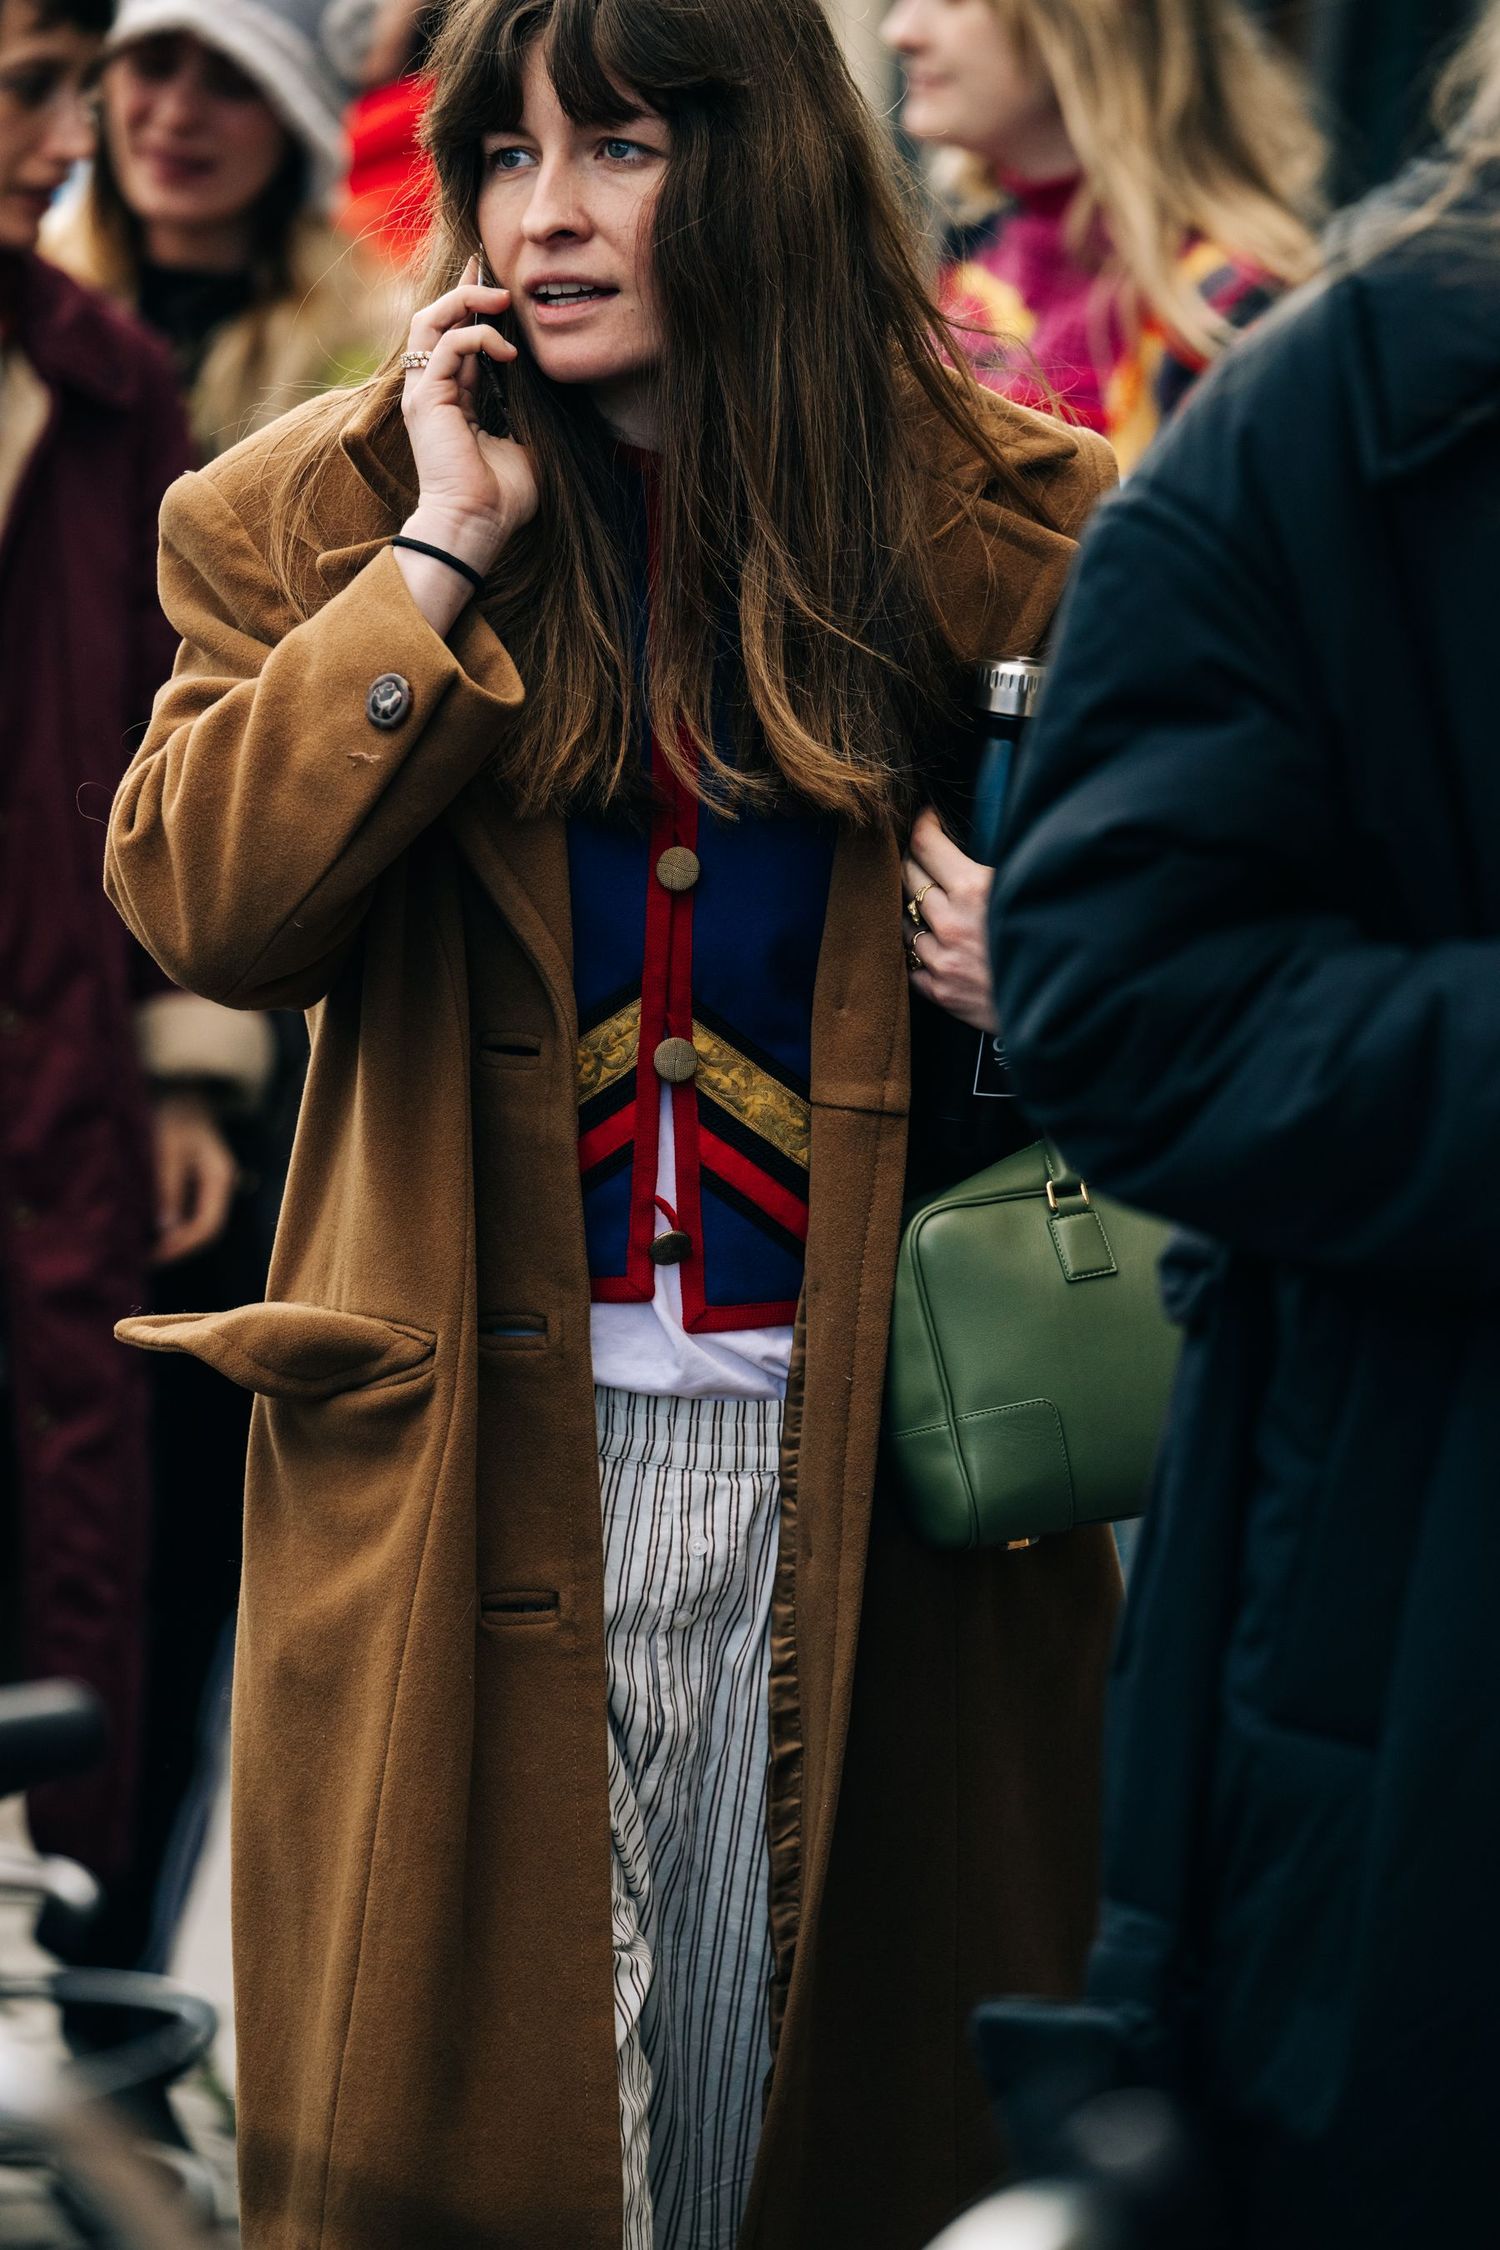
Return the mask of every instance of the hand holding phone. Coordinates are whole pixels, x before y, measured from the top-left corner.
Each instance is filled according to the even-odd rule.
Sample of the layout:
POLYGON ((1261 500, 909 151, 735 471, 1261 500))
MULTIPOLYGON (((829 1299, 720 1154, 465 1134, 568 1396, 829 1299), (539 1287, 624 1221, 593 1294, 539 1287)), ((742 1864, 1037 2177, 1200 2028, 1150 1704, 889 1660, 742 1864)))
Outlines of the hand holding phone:
MULTIPOLYGON (((537 480, 528 450, 488 426, 490 407, 481 386, 481 369, 514 359, 517 347, 494 324, 510 304, 507 290, 480 281, 481 261, 471 257, 457 285, 413 315, 406 352, 402 410, 417 476, 419 503, 403 530, 486 575, 511 535, 534 516, 538 502, 537 480)), ((449 570, 450 596, 464 581, 449 570)), ((416 571, 418 562, 403 553, 402 564, 416 571)))
MULTIPOLYGON (((478 386, 480 401, 480 420, 488 434, 503 438, 512 435, 505 394, 505 383, 502 364, 486 357, 478 363, 478 386)), ((495 288, 481 252, 477 260, 477 279, 482 288, 495 288)))

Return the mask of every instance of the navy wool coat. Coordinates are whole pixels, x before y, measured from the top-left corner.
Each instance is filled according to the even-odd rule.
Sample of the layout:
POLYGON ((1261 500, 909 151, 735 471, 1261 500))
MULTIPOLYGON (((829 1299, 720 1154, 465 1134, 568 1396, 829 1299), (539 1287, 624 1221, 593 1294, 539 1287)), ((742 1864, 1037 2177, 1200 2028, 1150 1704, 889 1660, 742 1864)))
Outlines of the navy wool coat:
MULTIPOLYGON (((1021 1093, 1090 1179, 1212 1241, 1168 1262, 1187 1350, 1114 1680, 1104 1920, 1092 1992, 1117 2010, 1141 2069, 1189 2089, 1218 2139, 1238 2241, 1277 2250, 1365 2250, 1463 2239, 1471 2213, 1491 2209, 1500 1953, 1500 766, 1500 187, 1481 184, 1457 223, 1394 239, 1367 211, 1342 262, 1233 353, 1088 541, 1015 813, 995 909, 1000 1008, 1021 1093)), ((1436 184, 1425 174, 1399 192, 1412 209, 1436 184)))

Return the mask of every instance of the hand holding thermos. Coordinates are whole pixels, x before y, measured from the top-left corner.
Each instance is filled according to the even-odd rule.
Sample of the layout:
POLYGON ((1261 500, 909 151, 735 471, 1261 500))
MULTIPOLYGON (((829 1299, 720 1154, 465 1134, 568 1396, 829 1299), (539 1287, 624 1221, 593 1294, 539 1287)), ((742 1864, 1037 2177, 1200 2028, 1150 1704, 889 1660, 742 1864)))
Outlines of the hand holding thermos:
POLYGON ((968 850, 961 850, 935 809, 927 807, 916 821, 903 867, 908 960, 913 990, 982 1035, 964 1093, 983 1098, 1009 1097, 989 966, 988 904, 1006 804, 1017 757, 1046 672, 1038 660, 1023 657, 989 661, 976 667, 971 736, 965 750, 968 850))

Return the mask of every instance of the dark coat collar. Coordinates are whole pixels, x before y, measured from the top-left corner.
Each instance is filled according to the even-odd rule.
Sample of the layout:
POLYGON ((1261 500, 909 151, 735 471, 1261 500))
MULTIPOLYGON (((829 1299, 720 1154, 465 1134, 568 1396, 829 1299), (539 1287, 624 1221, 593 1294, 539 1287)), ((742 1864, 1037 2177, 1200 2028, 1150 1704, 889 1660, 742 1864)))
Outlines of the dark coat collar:
POLYGON ((14 277, 14 341, 49 388, 71 391, 96 404, 124 409, 142 397, 149 370, 172 382, 169 362, 150 337, 115 306, 33 253, 20 257, 14 277))
POLYGON ((1341 229, 1333 285, 1348 297, 1350 378, 1361 464, 1374 482, 1417 470, 1500 413, 1500 174, 1485 175, 1456 203, 1450 216, 1413 233, 1411 220, 1444 185, 1445 167, 1432 163, 1417 166, 1388 194, 1372 199, 1341 229))

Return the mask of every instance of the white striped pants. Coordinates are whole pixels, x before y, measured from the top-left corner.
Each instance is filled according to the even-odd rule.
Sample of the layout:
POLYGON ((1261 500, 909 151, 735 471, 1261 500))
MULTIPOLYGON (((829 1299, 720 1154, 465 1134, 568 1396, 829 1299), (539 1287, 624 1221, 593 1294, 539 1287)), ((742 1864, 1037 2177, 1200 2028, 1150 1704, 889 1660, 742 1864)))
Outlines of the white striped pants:
POLYGON ((778 1514, 779 1402, 678 1399, 596 1390, 604 1528, 615 2011, 625 2197, 624 2250, 733 2250, 754 2160, 769 2053, 767 1999, 771 1965, 766 1834, 769 1644, 778 1514))

